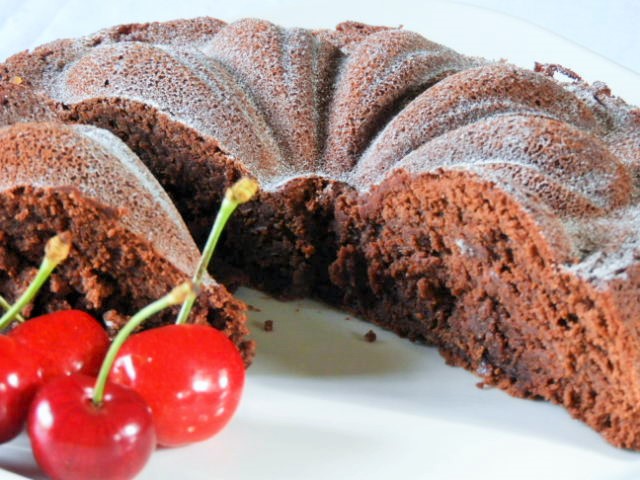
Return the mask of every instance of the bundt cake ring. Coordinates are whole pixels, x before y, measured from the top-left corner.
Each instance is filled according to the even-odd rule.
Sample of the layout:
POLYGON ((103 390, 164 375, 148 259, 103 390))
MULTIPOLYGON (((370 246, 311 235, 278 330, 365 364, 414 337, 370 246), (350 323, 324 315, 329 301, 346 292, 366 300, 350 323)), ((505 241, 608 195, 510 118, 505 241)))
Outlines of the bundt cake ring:
MULTIPOLYGON (((11 57, 0 68, 4 83, 18 80, 21 94, 36 96, 51 106, 45 123, 17 123, 39 121, 33 107, 28 114, 7 114, 0 157, 6 166, 26 130, 34 143, 56 142, 59 134, 119 138, 145 163, 172 200, 198 244, 202 243, 223 189, 243 174, 257 178, 263 187, 257 199, 241 207, 229 226, 217 269, 224 281, 240 281, 279 296, 310 296, 338 306, 408 338, 437 346, 448 362, 472 370, 486 382, 519 397, 542 398, 561 405, 617 446, 640 450, 640 207, 638 200, 640 153, 640 111, 615 97, 601 84, 588 85, 574 75, 564 84, 553 77, 558 67, 540 65, 534 70, 464 56, 409 31, 346 22, 331 30, 282 29, 265 21, 247 19, 228 24, 213 18, 119 26, 76 40, 61 40, 11 57)), ((17 188, 29 188, 29 178, 7 175, 18 183, 2 182, 5 200, 17 188)), ((3 223, 3 244, 21 248, 3 223)), ((91 296, 91 287, 71 285, 71 289, 91 296)), ((114 173, 106 183, 127 182, 114 173)), ((13 277, 0 285, 2 293, 11 287, 13 277)))

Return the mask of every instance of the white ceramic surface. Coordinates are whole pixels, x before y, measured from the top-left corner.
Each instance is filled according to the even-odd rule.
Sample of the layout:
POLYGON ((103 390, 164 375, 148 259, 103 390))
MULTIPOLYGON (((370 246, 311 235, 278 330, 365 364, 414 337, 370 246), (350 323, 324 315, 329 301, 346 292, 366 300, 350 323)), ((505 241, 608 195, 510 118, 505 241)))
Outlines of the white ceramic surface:
MULTIPOLYGON (((399 479, 555 479, 630 480, 640 478, 640 455, 613 448, 582 423, 572 420, 564 410, 546 403, 514 399, 500 391, 476 389, 477 377, 460 369, 447 367, 434 349, 416 345, 339 312, 310 301, 279 303, 251 290, 241 290, 241 297, 261 311, 251 313, 251 323, 260 351, 248 374, 247 387, 239 412, 227 429, 211 441, 179 449, 157 451, 140 478, 147 479, 399 479), (371 328, 379 335, 376 343, 366 343, 362 337, 371 328), (275 320, 275 331, 267 333, 260 328, 265 319, 275 320)), ((441 2, 424 2, 407 9, 408 2, 400 0, 377 5, 370 2, 308 1, 267 1, 254 5, 241 1, 216 6, 214 2, 182 0, 132 3, 120 0, 90 4, 77 0, 55 2, 0 0, 15 6, 16 17, 0 19, 0 43, 6 51, 6 41, 19 37, 33 46, 55 38, 83 34, 114 23, 175 18, 209 14, 228 20, 249 16, 262 17, 287 26, 329 27, 346 18, 373 23, 404 26, 465 53, 493 58, 506 58, 528 68, 537 60, 565 64, 591 80, 603 80, 628 101, 640 104, 639 78, 611 62, 525 22, 477 8, 441 2)), ((24 435, 0 449, 0 478, 40 478, 24 435)))

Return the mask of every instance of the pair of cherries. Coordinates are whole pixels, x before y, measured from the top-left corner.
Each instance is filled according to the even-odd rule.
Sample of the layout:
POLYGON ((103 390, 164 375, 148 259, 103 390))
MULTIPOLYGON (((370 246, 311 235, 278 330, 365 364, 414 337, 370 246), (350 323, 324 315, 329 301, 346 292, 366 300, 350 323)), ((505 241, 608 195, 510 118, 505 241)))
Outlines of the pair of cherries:
MULTIPOLYGON (((238 406, 244 383, 244 364, 238 350, 226 336, 210 326, 185 324, 224 224, 238 204, 248 201, 255 193, 257 185, 253 180, 243 179, 228 190, 192 281, 181 285, 135 314, 111 342, 99 322, 86 313, 75 310, 56 312, 21 323, 0 340, 0 440, 5 441, 19 433, 25 417, 34 455, 42 470, 53 478, 68 479, 105 478, 132 478, 143 468, 157 444, 165 446, 178 446, 206 439, 218 432, 227 424, 238 406), (182 303, 182 308, 176 324, 150 329, 129 337, 147 318, 165 308, 182 303)), ((19 300, 12 308, 14 314, 23 310, 19 300)))

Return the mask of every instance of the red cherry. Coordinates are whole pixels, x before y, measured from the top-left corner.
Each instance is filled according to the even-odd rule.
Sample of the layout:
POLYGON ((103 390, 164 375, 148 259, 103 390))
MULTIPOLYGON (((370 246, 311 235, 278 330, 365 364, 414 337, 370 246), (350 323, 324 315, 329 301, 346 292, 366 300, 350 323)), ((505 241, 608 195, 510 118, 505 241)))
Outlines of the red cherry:
POLYGON ((31 401, 42 381, 42 371, 33 356, 13 339, 0 334, 0 443, 9 441, 20 433, 25 421, 31 401))
POLYGON ((151 329, 134 335, 124 344, 117 357, 109 378, 114 382, 134 389, 147 401, 153 413, 159 444, 165 446, 178 446, 206 439, 218 432, 227 424, 238 406, 244 383, 245 372, 242 358, 238 350, 226 336, 210 326, 185 324, 167 326, 151 329))
POLYGON ((155 448, 156 439, 151 412, 148 406, 136 392, 118 385, 107 383, 102 403, 97 406, 92 399, 96 379, 82 374, 56 377, 41 388, 34 399, 28 416, 28 431, 34 456, 40 467, 51 478, 67 480, 106 479, 132 479, 144 466, 155 448))
POLYGON ((34 318, 20 324, 11 331, 8 335, 38 354, 40 363, 43 367, 44 382, 59 375, 68 375, 74 373, 82 373, 93 376, 97 375, 102 361, 109 347, 110 341, 106 331, 97 320, 87 313, 79 310, 64 310, 34 318))

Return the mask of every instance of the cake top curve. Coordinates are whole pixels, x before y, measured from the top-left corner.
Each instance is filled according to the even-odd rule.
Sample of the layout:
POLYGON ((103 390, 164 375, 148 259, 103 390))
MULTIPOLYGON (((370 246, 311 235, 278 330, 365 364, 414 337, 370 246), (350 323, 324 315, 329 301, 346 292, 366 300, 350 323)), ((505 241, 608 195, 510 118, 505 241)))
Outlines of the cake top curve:
POLYGON ((160 185, 128 147, 108 131, 87 125, 70 126, 55 122, 22 123, 0 127, 0 147, 4 151, 0 165, 0 190, 7 190, 22 186, 51 189, 76 190, 86 197, 109 209, 131 233, 146 239, 161 254, 189 277, 198 263, 199 253, 181 217, 160 185))

